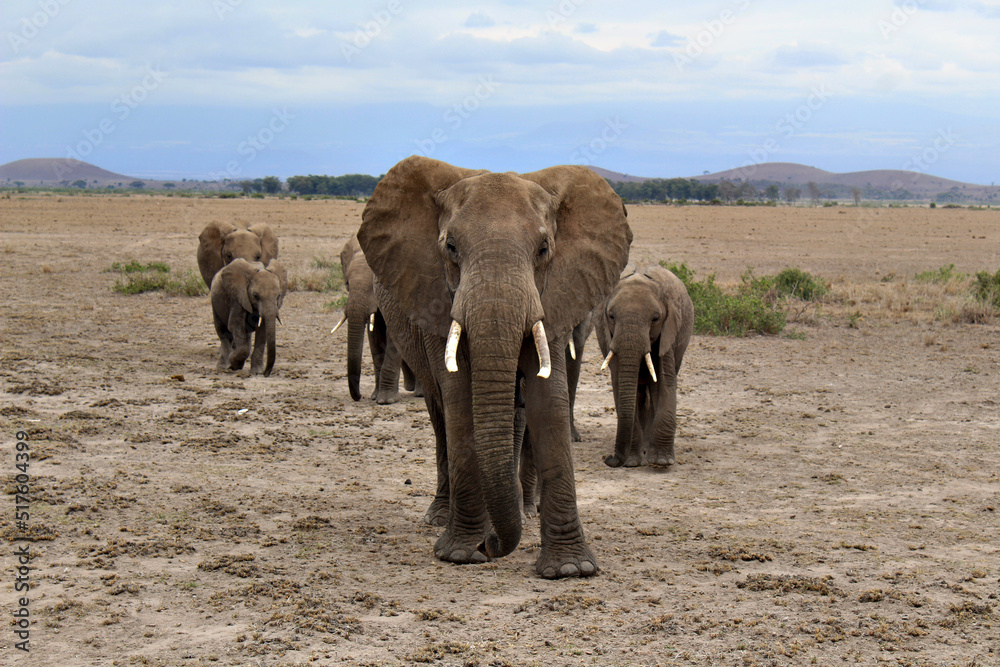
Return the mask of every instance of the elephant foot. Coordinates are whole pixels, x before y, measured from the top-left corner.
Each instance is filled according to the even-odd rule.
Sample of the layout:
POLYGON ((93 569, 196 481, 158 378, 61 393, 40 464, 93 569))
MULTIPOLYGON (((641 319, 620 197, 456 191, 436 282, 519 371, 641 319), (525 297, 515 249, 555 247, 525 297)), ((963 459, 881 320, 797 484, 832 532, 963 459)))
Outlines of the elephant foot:
POLYGON ((420 398, 424 397, 423 389, 421 383, 417 382, 412 390, 413 396, 420 398))
POLYGON ((425 514, 424 519, 425 523, 432 526, 446 526, 448 521, 449 503, 447 498, 435 498, 425 514))
POLYGON ((600 569, 593 553, 585 543, 580 543, 565 545, 557 549, 551 548, 547 549, 543 547, 542 553, 536 562, 535 566, 537 574, 546 579, 554 579, 570 577, 585 577, 594 576, 600 569))
POLYGON ((647 462, 649 466, 665 467, 674 465, 676 461, 674 454, 673 447, 665 447, 656 451, 652 451, 647 454, 647 462))
POLYGON ((581 442, 583 441, 582 437, 575 424, 571 424, 571 436, 572 442, 581 442))
MULTIPOLYGON (((434 551, 437 558, 444 561, 461 564, 478 564, 488 562, 489 558, 486 554, 478 549, 481 539, 473 539, 469 541, 463 541, 454 536, 450 530, 446 530, 437 541, 434 551)), ((467 540, 471 536, 465 536, 467 540)))
POLYGON ((604 463, 610 467, 637 467, 641 465, 641 457, 637 454, 631 454, 625 457, 617 452, 604 458, 604 463))
POLYGON ((525 520, 529 520, 534 519, 538 517, 538 511, 536 503, 533 501, 527 501, 527 500, 523 502, 523 514, 525 520))
POLYGON ((612 467, 621 467, 625 462, 624 458, 616 454, 612 454, 605 457, 604 461, 607 466, 612 467))
POLYGON ((398 391, 394 392, 379 392, 373 397, 378 405, 384 405, 393 404, 399 402, 400 398, 398 391))

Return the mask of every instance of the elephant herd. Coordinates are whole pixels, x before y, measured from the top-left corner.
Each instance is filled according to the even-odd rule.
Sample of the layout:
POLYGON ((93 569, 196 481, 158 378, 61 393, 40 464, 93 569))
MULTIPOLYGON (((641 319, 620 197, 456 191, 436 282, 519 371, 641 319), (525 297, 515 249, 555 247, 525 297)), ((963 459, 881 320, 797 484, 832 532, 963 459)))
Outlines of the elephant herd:
MULTIPOLYGON (((361 345, 366 328, 377 377, 373 399, 382 404, 398 401, 398 377, 402 373, 405 387, 424 397, 435 435, 438 483, 424 521, 445 528, 433 549, 437 558, 454 563, 480 563, 512 553, 521 539, 522 517, 539 515, 541 544, 535 572, 546 578, 594 575, 598 561, 586 542, 577 506, 570 442, 579 440, 572 414, 584 342, 594 330, 611 377, 618 422, 614 452, 604 460, 610 466, 673 465, 677 375, 693 329, 694 309, 682 282, 661 266, 627 267, 632 235, 623 203, 602 177, 583 166, 560 166, 523 174, 466 169, 421 156, 410 156, 392 167, 377 185, 362 214, 361 226, 340 255, 349 298, 343 315, 348 325, 348 385, 353 400, 360 399, 361 345)), ((274 326, 287 285, 274 234, 263 223, 243 229, 216 223, 201 233, 198 258, 203 277, 211 287, 213 316, 220 343, 219 369, 240 369, 249 354, 249 334, 256 332, 250 372, 269 374, 274 363, 274 326)))

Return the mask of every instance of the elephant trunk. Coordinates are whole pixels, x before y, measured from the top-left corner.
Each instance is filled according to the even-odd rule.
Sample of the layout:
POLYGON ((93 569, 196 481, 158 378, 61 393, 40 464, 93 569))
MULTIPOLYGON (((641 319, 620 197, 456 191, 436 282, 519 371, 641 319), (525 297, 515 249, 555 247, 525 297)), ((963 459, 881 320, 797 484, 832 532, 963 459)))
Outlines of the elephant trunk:
POLYGON ((635 417, 641 357, 637 355, 626 355, 620 356, 616 353, 615 357, 618 362, 617 382, 618 398, 616 409, 617 413, 616 452, 627 458, 629 454, 634 437, 635 417))
POLYGON ((485 504, 494 530, 479 548, 491 558, 498 558, 511 553, 518 544, 521 537, 520 503, 517 491, 517 463, 514 456, 515 387, 518 357, 524 336, 519 325, 514 336, 509 335, 512 327, 499 325, 486 316, 484 323, 477 317, 468 322, 468 337, 470 353, 473 433, 485 504))
POLYGON ((348 383, 351 397, 355 402, 361 399, 360 387, 363 347, 363 343, 368 325, 368 318, 362 314, 352 315, 348 316, 348 336, 347 369, 348 383))
POLYGON ((463 294, 456 294, 453 316, 464 321, 468 345, 471 380, 473 438, 485 505, 494 529, 479 548, 490 558, 503 557, 515 549, 521 538, 521 511, 514 446, 515 392, 519 356, 525 338, 544 314, 531 272, 510 266, 509 256, 494 262, 500 269, 463 280, 463 294))
POLYGON ((266 350, 265 367, 263 373, 265 377, 269 376, 274 366, 276 354, 276 319, 277 315, 268 317, 263 320, 263 324, 266 343, 266 350))

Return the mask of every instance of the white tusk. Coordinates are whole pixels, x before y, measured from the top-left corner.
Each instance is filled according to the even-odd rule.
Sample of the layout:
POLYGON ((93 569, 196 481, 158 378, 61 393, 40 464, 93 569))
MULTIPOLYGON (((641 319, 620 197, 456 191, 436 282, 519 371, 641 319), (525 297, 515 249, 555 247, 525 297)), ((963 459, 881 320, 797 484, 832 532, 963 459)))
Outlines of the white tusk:
POLYGON ((569 339, 568 345, 570 356, 572 360, 576 360, 576 352, 574 343, 572 338, 569 339))
POLYGON ((369 319, 369 331, 373 331, 374 330, 375 320, 375 313, 371 314, 371 315, 369 319))
POLYGON ((532 328, 536 349, 539 359, 540 368, 537 374, 537 377, 548 378, 551 372, 551 363, 547 339, 542 322, 539 320, 532 328))
POLYGON ((347 320, 347 316, 345 312, 342 316, 341 320, 336 324, 334 328, 331 329, 331 334, 336 332, 347 320))
POLYGON ((645 361, 654 383, 658 382, 651 355, 648 351, 645 356, 645 361))
POLYGON ((445 357, 445 364, 448 371, 453 373, 458 371, 456 355, 462 329, 461 325, 453 319, 446 344, 445 357))
POLYGON ((606 370, 614 354, 613 350, 609 352, 602 365, 600 370, 606 370))

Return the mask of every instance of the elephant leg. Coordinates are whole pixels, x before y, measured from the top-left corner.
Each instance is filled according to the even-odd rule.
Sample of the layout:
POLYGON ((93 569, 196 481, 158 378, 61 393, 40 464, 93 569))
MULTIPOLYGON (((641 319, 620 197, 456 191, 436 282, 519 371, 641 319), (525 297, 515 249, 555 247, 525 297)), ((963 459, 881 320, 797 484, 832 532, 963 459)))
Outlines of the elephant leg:
POLYGON ((595 575, 599 569, 596 558, 586 542, 577 507, 570 436, 568 390, 564 355, 560 353, 566 346, 565 338, 550 343, 551 373, 547 379, 537 377, 538 362, 536 352, 530 342, 521 349, 520 366, 525 371, 525 408, 532 449, 536 462, 540 489, 539 511, 541 534, 541 552, 535 565, 537 573, 544 578, 554 578, 595 575))
POLYGON ((583 356, 583 343, 586 341, 576 342, 577 336, 574 330, 574 343, 576 359, 572 359, 567 348, 566 357, 568 392, 570 409, 570 416, 571 436, 573 442, 581 442, 582 438, 575 424, 575 401, 582 363, 583 356))
POLYGON ((400 364, 404 383, 404 389, 413 393, 414 396, 419 397, 423 397, 424 394, 422 384, 416 377, 410 367, 406 362, 401 360, 400 364))
POLYGON ((250 339, 245 327, 245 314, 240 308, 235 308, 231 310, 228 326, 229 330, 233 337, 233 348, 229 357, 229 370, 241 370, 246 360, 250 353, 250 339))
POLYGON ((447 446, 445 423, 443 410, 431 396, 425 396, 425 402, 435 434, 435 455, 437 471, 437 484, 435 496, 424 517, 424 522, 429 525, 445 527, 448 523, 450 503, 450 493, 447 446))
POLYGON ((674 446, 675 442, 676 426, 677 387, 674 361, 669 355, 664 355, 662 364, 664 377, 660 378, 662 385, 654 395, 653 410, 654 414, 650 430, 647 458, 648 464, 654 466, 667 466, 674 465, 676 461, 674 446))
POLYGON ((537 517, 537 470, 531 447, 530 436, 526 429, 526 415, 524 407, 524 395, 522 389, 523 376, 519 372, 515 396, 514 449, 516 458, 519 462, 519 482, 521 487, 522 513, 525 519, 531 519, 537 517))
POLYGON ((220 341, 219 357, 216 368, 218 370, 224 370, 228 369, 229 359, 232 349, 232 334, 228 329, 225 322, 213 310, 213 322, 220 341))
MULTIPOLYGON (((450 493, 447 527, 435 544, 435 555, 441 560, 457 563, 485 563, 489 557, 478 549, 490 529, 490 521, 483 495, 474 441, 472 415, 468 405, 469 388, 467 380, 455 376, 442 379, 441 388, 444 407, 445 437, 447 445, 447 475, 450 493)), ((444 356, 443 343, 440 347, 440 359, 444 356)))
POLYGON ((377 400, 381 390, 381 375, 385 360, 388 343, 387 333, 385 326, 385 322, 380 313, 375 312, 375 325, 370 327, 368 333, 370 351, 372 356, 375 378, 375 387, 371 396, 371 400, 377 400))
POLYGON ((398 402, 400 399, 398 386, 401 363, 401 352, 391 339, 387 337, 384 357, 380 372, 375 400, 377 404, 390 404, 398 402))

